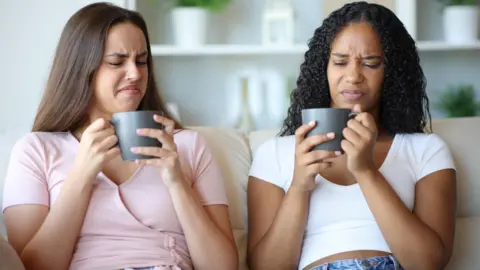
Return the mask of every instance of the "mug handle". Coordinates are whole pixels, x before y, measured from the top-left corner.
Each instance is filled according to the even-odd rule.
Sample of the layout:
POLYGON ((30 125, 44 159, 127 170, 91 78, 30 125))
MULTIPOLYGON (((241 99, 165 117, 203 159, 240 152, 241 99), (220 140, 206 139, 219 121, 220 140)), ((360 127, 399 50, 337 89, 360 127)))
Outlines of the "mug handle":
POLYGON ((356 117, 359 113, 357 112, 353 112, 349 113, 349 117, 348 115, 349 120, 350 120, 356 117))

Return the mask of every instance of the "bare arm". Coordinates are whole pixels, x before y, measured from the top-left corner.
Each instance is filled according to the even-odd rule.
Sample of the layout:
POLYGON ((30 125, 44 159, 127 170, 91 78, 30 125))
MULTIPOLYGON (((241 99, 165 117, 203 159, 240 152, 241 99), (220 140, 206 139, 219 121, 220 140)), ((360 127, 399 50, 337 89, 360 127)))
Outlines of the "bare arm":
POLYGON ((249 265, 252 270, 259 269, 297 269, 301 255, 303 239, 308 212, 311 192, 316 188, 315 179, 316 175, 332 165, 327 160, 340 154, 330 151, 312 150, 313 146, 323 143, 334 138, 334 133, 313 135, 305 139, 305 135, 316 125, 315 121, 301 126, 295 132, 295 161, 292 182, 286 194, 282 188, 268 182, 278 180, 272 178, 280 178, 278 166, 271 166, 263 167, 264 164, 269 164, 271 159, 277 158, 274 150, 261 153, 257 160, 261 165, 257 166, 259 171, 270 170, 270 179, 260 179, 252 176, 249 178, 248 191, 249 233, 248 253, 249 265))
POLYGON ((282 189, 267 182, 261 180, 254 177, 250 177, 248 187, 249 236, 248 243, 248 250, 249 266, 252 270, 259 269, 297 269, 300 258, 305 226, 308 214, 308 208, 310 193, 311 192, 293 187, 285 194, 282 189))
POLYGON ((456 178, 454 170, 449 169, 433 173, 425 177, 417 183, 414 209, 413 213, 409 211, 386 180, 378 171, 365 174, 357 178, 369 206, 391 250, 402 266, 406 269, 416 269, 429 270, 444 269, 451 257, 453 246, 455 223, 456 195, 456 178))
POLYGON ((91 181, 79 178, 82 174, 76 174, 78 177, 73 176, 64 182, 62 189, 55 203, 49 211, 47 206, 31 205, 22 205, 9 207, 5 211, 5 218, 8 235, 15 250, 20 254, 26 269, 41 269, 61 270, 68 269, 77 237, 81 228, 88 205, 91 189, 91 181))
MULTIPOLYGON (((8 236, 14 248, 21 257, 26 269, 36 269, 63 270, 68 268, 77 238, 81 229, 92 191, 92 182, 105 163, 120 153, 118 147, 113 147, 117 140, 112 126, 103 119, 97 119, 83 132, 78 153, 69 175, 62 185, 61 190, 53 205, 49 208, 43 205, 29 204, 10 206, 5 211, 5 218, 8 236)), ((44 174, 27 167, 19 167, 19 171, 28 171, 28 173, 16 175, 20 178, 29 178, 31 174, 44 174)), ((12 179, 9 181, 26 180, 24 179, 12 179)), ((15 161, 20 165, 25 161, 15 161)), ((29 189, 29 185, 22 188, 29 189)))
POLYGON ((19 257, 15 251, 9 243, 0 235, 0 270, 25 270, 25 269, 19 257))
POLYGON ((172 198, 173 204, 185 235, 193 263, 195 269, 202 270, 229 269, 233 270, 238 269, 238 255, 232 231, 227 207, 223 205, 202 206, 199 201, 193 189, 187 185, 186 181, 180 181, 170 188, 170 194, 172 198))

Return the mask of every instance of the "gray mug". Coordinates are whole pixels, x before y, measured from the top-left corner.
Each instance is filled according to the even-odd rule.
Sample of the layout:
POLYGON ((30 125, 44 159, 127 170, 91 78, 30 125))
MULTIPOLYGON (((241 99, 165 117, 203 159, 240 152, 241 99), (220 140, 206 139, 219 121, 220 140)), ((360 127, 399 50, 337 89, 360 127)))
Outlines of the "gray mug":
POLYGON ((343 133, 343 129, 347 126, 347 122, 359 113, 352 112, 350 109, 338 108, 311 108, 311 109, 302 109, 302 124, 306 124, 312 121, 316 121, 316 126, 307 133, 306 137, 318 134, 324 134, 332 132, 335 133, 335 138, 321 144, 315 146, 311 149, 314 150, 339 151, 343 153, 341 146, 341 142, 344 138, 343 133))
POLYGON ((162 147, 162 144, 156 139, 137 134, 136 130, 141 128, 164 129, 164 126, 156 122, 153 118, 154 114, 161 115, 163 114, 158 111, 130 111, 126 112, 122 112, 113 114, 110 123, 114 126, 116 135, 118 138, 118 143, 121 153, 122 159, 128 161, 133 161, 137 159, 151 159, 152 157, 134 153, 131 150, 132 147, 162 147))

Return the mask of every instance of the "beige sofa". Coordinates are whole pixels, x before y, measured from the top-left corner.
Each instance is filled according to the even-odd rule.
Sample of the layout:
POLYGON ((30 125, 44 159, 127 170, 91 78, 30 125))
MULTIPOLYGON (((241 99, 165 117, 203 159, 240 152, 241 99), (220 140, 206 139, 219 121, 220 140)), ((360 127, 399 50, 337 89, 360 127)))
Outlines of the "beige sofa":
MULTIPOLYGON (((458 207, 455 246, 454 254, 448 269, 463 270, 480 269, 480 165, 475 159, 480 152, 480 144, 476 143, 480 134, 480 118, 467 118, 463 119, 433 120, 433 130, 447 142, 453 153, 459 171, 458 178, 458 207)), ((226 186, 231 206, 230 214, 237 244, 240 254, 241 270, 247 269, 245 261, 246 257, 246 241, 247 225, 246 192, 249 168, 252 160, 252 155, 257 147, 267 139, 276 135, 277 130, 268 130, 252 132, 248 136, 236 130, 219 128, 203 127, 193 127, 205 136, 221 166, 226 182, 226 186)), ((0 216, 0 230, 3 225, 0 216)))
MULTIPOLYGON (((453 257, 447 269, 452 270, 459 270, 480 269, 480 163, 474 159, 480 154, 480 145, 478 141, 480 133, 480 118, 458 118, 452 119, 433 120, 432 124, 434 132, 441 136, 450 147, 458 167, 458 201, 455 246, 453 257)), ((201 134, 205 136, 212 148, 216 157, 220 163, 226 180, 226 185, 231 206, 230 213, 237 243, 240 253, 241 269, 247 269, 245 261, 246 255, 246 235, 247 231, 246 192, 248 174, 253 154, 258 146, 267 139, 276 135, 277 130, 268 130, 252 132, 248 136, 238 131, 229 129, 202 127, 195 127, 201 134)))

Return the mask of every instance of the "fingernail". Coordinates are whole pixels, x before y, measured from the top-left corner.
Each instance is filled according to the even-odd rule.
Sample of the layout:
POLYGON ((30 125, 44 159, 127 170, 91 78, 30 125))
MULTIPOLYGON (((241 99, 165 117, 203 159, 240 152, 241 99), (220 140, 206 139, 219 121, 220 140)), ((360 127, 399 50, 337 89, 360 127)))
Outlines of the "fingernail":
POLYGON ((336 135, 332 132, 328 133, 327 132, 327 137, 331 139, 333 139, 335 136, 336 135))
POLYGON ((315 121, 313 120, 311 121, 310 121, 308 125, 310 126, 314 126, 315 125, 315 121))
POLYGON ((341 151, 335 151, 335 155, 339 156, 340 154, 341 156, 341 151))
POLYGON ((141 129, 137 129, 136 132, 137 134, 141 134, 142 130, 141 129))
POLYGON ((139 148, 133 147, 130 149, 132 152, 136 152, 138 149, 139 148))

